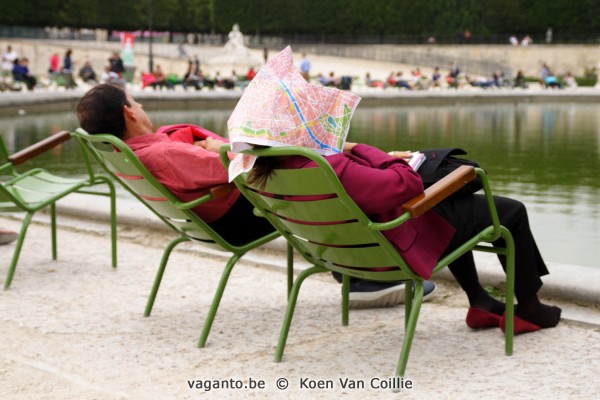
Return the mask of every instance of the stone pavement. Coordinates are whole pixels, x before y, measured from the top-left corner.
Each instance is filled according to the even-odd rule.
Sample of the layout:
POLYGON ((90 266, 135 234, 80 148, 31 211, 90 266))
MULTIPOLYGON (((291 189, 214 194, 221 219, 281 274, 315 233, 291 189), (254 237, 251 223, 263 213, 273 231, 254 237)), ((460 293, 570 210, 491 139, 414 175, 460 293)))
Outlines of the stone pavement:
MULTIPOLYGON (((436 279, 439 288, 433 300, 423 305, 404 382, 414 386, 395 393, 380 387, 395 371, 403 335, 403 307, 351 311, 349 327, 340 324, 339 287, 327 274, 308 278, 301 292, 282 363, 274 363, 273 357, 285 305, 285 258, 276 245, 247 255, 234 269, 205 349, 195 346, 226 258, 219 252, 206 252, 200 245, 184 244, 173 253, 151 317, 143 318, 143 311, 162 250, 170 236, 134 203, 119 199, 119 268, 110 268, 110 246, 104 205, 86 203, 81 196, 59 204, 59 260, 51 261, 48 215, 40 214, 29 231, 11 289, 0 293, 0 393, 2 399, 129 399, 266 398, 317 399, 358 398, 513 399, 600 399, 597 377, 600 370, 600 312, 596 306, 579 307, 587 318, 565 318, 557 328, 515 337, 514 356, 505 357, 502 332, 497 329, 475 332, 465 326, 466 301, 461 291, 450 280, 436 279), (226 380, 229 385, 243 385, 241 389, 206 389, 207 385, 226 380), (346 378, 365 388, 342 387, 346 378), (321 389, 306 388, 318 384, 326 386, 321 389), (288 381, 287 390, 276 388, 288 381), (264 384, 264 389, 248 387, 264 384)), ((0 275, 4 275, 14 245, 0 246, 0 275)), ((0 224, 16 231, 21 221, 16 216, 0 219, 0 224)), ((567 304, 564 298, 551 303, 567 304)), ((598 286, 594 277, 588 286, 598 286)), ((298 268, 306 267, 297 259, 298 268)))

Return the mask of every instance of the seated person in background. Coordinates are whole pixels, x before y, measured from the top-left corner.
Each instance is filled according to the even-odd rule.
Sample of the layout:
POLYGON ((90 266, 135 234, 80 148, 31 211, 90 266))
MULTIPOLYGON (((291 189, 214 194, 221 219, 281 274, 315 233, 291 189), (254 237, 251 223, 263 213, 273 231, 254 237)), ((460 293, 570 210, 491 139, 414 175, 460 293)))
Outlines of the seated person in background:
POLYGON ((334 87, 338 87, 340 82, 340 79, 338 79, 333 71, 331 71, 328 76, 327 81, 325 86, 334 87))
POLYGON ((98 82, 97 81, 96 74, 91 65, 89 61, 85 61, 83 65, 79 71, 79 75, 82 80, 87 83, 93 84, 97 84, 98 82))
POLYGON ((220 71, 216 71, 215 75, 214 84, 219 87, 222 87, 229 90, 233 89, 235 85, 234 81, 228 78, 223 78, 225 77, 221 76, 220 71))
MULTIPOLYGON (((228 173, 220 161, 218 150, 224 140, 211 132, 204 131, 206 139, 195 142, 191 139, 182 140, 187 136, 191 138, 195 128, 188 126, 168 136, 162 128, 156 134, 152 123, 144 111, 141 105, 122 89, 114 85, 102 84, 93 88, 82 97, 77 106, 77 114, 80 126, 90 134, 112 134, 122 139, 127 144, 154 177, 182 201, 190 201, 206 194, 208 189, 228 182, 228 173)), ((266 220, 254 215, 252 206, 235 188, 231 193, 199 206, 192 210, 230 243, 243 244, 275 230, 266 220)), ((369 302, 365 301, 363 307, 380 306, 382 301, 403 291, 403 286, 384 284, 362 281, 362 294, 369 292, 369 302)))
POLYGON ((446 81, 449 87, 458 88, 459 84, 459 76, 461 71, 460 70, 458 66, 454 64, 451 64, 448 74, 446 77, 446 81))
POLYGON ((250 81, 256 76, 256 72, 253 67, 250 67, 247 72, 245 76, 245 78, 249 81, 250 81))
POLYGON ((50 56, 49 61, 49 67, 48 71, 50 80, 53 80, 56 75, 60 72, 59 65, 60 61, 58 53, 55 52, 50 56))
POLYGON ((63 65, 61 71, 61 76, 64 81, 65 87, 69 89, 77 87, 77 85, 74 80, 73 75, 74 67, 75 63, 72 59, 72 49, 67 49, 67 50, 63 59, 63 65))
POLYGON ((549 88, 557 88, 562 89, 562 85, 559 81, 557 77, 551 74, 549 74, 544 78, 543 83, 544 87, 549 88))
POLYGON ((119 76, 117 77, 122 77, 122 75, 125 70, 124 64, 123 61, 118 52, 113 52, 111 56, 108 60, 108 61, 110 65, 110 70, 116 74, 119 76))
POLYGON ((365 76, 365 84, 369 87, 375 87, 384 88, 385 86, 384 82, 380 80, 376 80, 371 78, 370 72, 367 72, 365 76))
POLYGON ((326 78, 321 72, 317 76, 317 80, 322 86, 331 87, 337 87, 339 83, 339 81, 335 76, 334 72, 332 70, 326 78))
POLYGON ((125 80, 121 78, 120 78, 118 74, 112 71, 110 65, 106 65, 108 66, 105 66, 104 71, 101 77, 102 84, 103 83, 108 83, 120 86, 125 89, 125 80))
POLYGON ((329 79, 322 74, 323 73, 318 73, 317 78, 318 83, 322 85, 323 86, 327 86, 329 82, 329 79))
POLYGON ((413 89, 423 90, 424 89, 428 88, 429 84, 429 83, 426 78, 422 73, 419 68, 415 68, 417 69, 411 71, 411 80, 410 84, 413 89))
POLYGON ((37 79, 32 75, 30 73, 28 67, 28 59, 24 57, 16 60, 12 72, 14 81, 21 82, 25 83, 28 90, 32 91, 35 87, 37 83, 37 79))
POLYGON ((188 61, 188 68, 182 79, 182 85, 185 90, 187 90, 187 87, 190 86, 194 87, 197 91, 202 89, 203 85, 202 79, 195 73, 197 69, 193 68, 193 63, 190 58, 188 61))
MULTIPOLYGON (((77 106, 77 113, 80 126, 90 134, 112 134, 123 140, 132 150, 152 175, 182 201, 191 201, 206 194, 210 188, 228 183, 228 175, 219 158, 218 150, 224 140, 211 132, 204 140, 193 142, 194 127, 187 126, 169 135, 164 132, 156 133, 153 125, 140 104, 121 88, 110 84, 102 84, 93 88, 82 97, 77 106)), ((192 209, 196 214, 227 240, 238 245, 249 242, 275 230, 264 218, 256 217, 250 204, 236 189, 228 194, 192 209)))
POLYGON ((569 88, 576 88, 579 86, 578 85, 574 77, 571 73, 572 72, 568 71, 563 78, 564 81, 566 86, 569 88))
POLYGON ((395 76, 393 72, 392 73, 391 71, 386 80, 386 83, 388 87, 395 87, 396 85, 396 80, 395 76))
POLYGON ((395 87, 396 86, 400 88, 404 88, 412 91, 412 87, 406 79, 404 79, 402 70, 396 73, 395 83, 395 87))
POLYGON ((229 78, 232 83, 235 88, 236 83, 238 82, 239 78, 237 74, 236 70, 232 70, 229 78))
POLYGON ((169 82, 160 65, 156 65, 156 67, 152 73, 154 77, 155 81, 150 85, 154 88, 159 87, 162 91, 162 88, 166 86, 168 90, 173 88, 170 82, 169 82))
POLYGON ((476 78, 471 78, 468 74, 467 76, 466 74, 465 79, 471 86, 476 87, 485 88, 483 89, 489 88, 495 85, 494 80, 487 80, 486 78, 479 76, 474 77, 476 78))
MULTIPOLYGON (((343 152, 325 157, 332 167, 349 195, 364 212, 377 222, 385 222, 397 217, 403 213, 401 205, 424 192, 421 176, 409 166, 404 152, 387 153, 365 144, 344 143, 343 152)), ((388 231, 382 231, 384 235, 420 276, 425 279, 430 277, 437 260, 457 248, 467 240, 492 223, 488 214, 485 195, 479 194, 463 194, 449 197, 421 216, 388 231)), ((542 285, 540 277, 548 272, 529 227, 527 212, 523 204, 513 199, 494 196, 500 223, 512 232, 515 245, 515 293, 518 303, 515 309, 515 333, 523 333, 556 326, 559 322, 561 312, 560 308, 542 304, 537 294, 542 285)), ((480 284, 475 266, 472 252, 468 252, 449 265, 450 270, 461 287, 466 293, 470 305, 465 322, 471 329, 477 329, 501 326, 505 304, 489 295, 480 284)), ((249 182, 260 185, 267 182, 275 168, 297 169, 314 167, 316 163, 301 156, 292 156, 278 159, 257 159, 249 176, 249 182)), ((315 148, 319 145, 311 140, 298 140, 294 142, 315 148)), ((504 267, 506 261, 503 255, 498 255, 499 260, 504 267)), ((282 140, 281 145, 288 144, 282 140)))
POLYGON ((433 87, 439 87, 441 86, 440 82, 441 76, 439 69, 440 68, 436 66, 434 69, 434 71, 432 74, 431 79, 431 83, 433 87))
POLYGON ((524 74, 522 70, 518 70, 517 74, 516 74, 514 82, 513 87, 527 88, 528 87, 524 74))

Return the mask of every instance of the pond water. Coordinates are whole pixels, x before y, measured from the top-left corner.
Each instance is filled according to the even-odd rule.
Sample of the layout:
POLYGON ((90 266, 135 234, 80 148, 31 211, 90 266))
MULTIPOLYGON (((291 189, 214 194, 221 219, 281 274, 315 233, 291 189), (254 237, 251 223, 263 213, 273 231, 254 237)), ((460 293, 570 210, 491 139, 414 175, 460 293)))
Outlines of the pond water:
MULTIPOLYGON (((347 140, 371 144, 386 150, 414 150, 444 147, 461 147, 469 152, 467 157, 477 161, 488 171, 495 194, 513 197, 522 201, 528 206, 532 228, 546 261, 595 267, 600 267, 597 257, 600 242, 600 114, 595 104, 525 104, 412 107, 358 107, 347 140)), ((62 129, 72 130, 78 126, 74 113, 56 113, 49 115, 22 116, 11 118, 0 118, 0 132, 9 147, 9 152, 13 152, 62 129)), ((226 133, 226 123, 231 110, 183 111, 169 110, 149 113, 156 125, 187 122, 201 125, 218 133, 226 133)), ((31 165, 42 165, 49 169, 72 175, 78 175, 83 168, 75 143, 67 142, 63 147, 38 158, 31 165)))

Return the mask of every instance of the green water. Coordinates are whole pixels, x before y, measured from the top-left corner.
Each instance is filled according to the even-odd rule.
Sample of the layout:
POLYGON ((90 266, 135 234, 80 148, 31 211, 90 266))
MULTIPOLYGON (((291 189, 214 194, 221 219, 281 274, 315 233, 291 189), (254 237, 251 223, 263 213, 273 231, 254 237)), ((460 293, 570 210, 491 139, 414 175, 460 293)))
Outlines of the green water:
MULTIPOLYGON (((595 104, 518 104, 506 105, 407 107, 374 108, 358 107, 347 140, 371 144, 386 150, 414 150, 441 147, 461 147, 469 152, 469 158, 477 161, 488 171, 495 194, 518 198, 528 206, 532 228, 546 261, 598 267, 596 246, 600 245, 600 115, 595 104)), ((0 131, 11 153, 62 129, 72 130, 78 126, 73 113, 58 113, 49 115, 24 116, 0 119, 0 131)), ((186 111, 149 112, 156 125, 188 122, 201 125, 222 135, 226 130, 226 123, 231 110, 186 111)), ((80 173, 82 164, 74 143, 67 142, 63 147, 36 159, 35 164, 67 174, 75 175, 80 173)))

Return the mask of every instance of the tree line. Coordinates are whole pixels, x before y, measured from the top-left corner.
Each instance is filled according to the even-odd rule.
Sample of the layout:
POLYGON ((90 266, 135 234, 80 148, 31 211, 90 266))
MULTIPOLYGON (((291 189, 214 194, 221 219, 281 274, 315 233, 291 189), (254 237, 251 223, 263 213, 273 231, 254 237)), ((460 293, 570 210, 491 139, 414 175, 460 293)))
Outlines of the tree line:
POLYGON ((225 33, 230 31, 233 24, 238 23, 244 33, 277 34, 403 35, 452 35, 466 30, 479 35, 499 33, 508 34, 523 34, 544 33, 550 26, 556 33, 582 35, 600 32, 600 2, 596 0, 431 0, 424 1, 406 0, 156 0, 30 0, 24 1, 0 0, 0 25, 42 27, 98 28, 113 30, 147 30, 151 12, 153 30, 192 33, 225 33))

